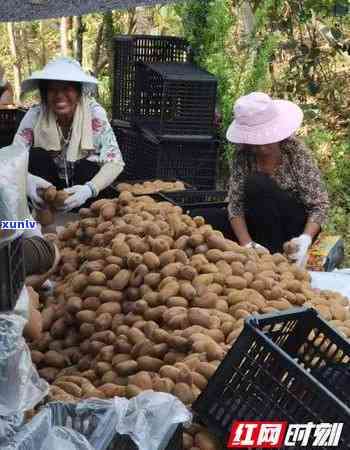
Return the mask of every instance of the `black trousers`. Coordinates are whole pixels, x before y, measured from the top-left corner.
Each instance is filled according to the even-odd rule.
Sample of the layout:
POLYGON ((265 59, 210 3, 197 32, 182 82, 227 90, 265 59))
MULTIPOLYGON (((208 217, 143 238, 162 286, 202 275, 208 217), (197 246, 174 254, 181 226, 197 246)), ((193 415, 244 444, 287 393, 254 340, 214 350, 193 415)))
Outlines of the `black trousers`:
POLYGON ((303 233, 307 220, 307 213, 303 204, 289 192, 282 190, 272 178, 265 174, 258 173, 251 176, 246 180, 244 190, 244 195, 245 217, 249 233, 253 240, 269 249, 271 253, 282 252, 284 243, 289 240, 303 233))
MULTIPOLYGON (((59 190, 67 188, 65 180, 62 180, 58 175, 58 169, 50 153, 41 148, 32 148, 29 153, 29 172, 46 180, 54 185, 59 190)), ((73 179, 71 181, 71 186, 78 185, 82 185, 89 181, 97 174, 101 167, 97 163, 82 158, 74 163, 73 179)), ((100 192, 97 198, 112 198, 116 196, 115 191, 110 187, 108 187, 100 192)), ((96 198, 88 200, 82 207, 88 207, 96 198)))

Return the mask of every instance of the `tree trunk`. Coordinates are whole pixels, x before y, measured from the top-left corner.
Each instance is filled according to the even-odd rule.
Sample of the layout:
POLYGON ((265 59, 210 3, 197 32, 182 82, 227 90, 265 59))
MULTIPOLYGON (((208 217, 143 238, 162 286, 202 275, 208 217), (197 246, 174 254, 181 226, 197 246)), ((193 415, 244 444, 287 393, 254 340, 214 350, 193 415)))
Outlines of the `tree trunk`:
POLYGON ((245 39, 249 39, 254 30, 255 24, 254 14, 253 13, 250 5, 248 1, 245 1, 241 4, 240 9, 240 17, 243 23, 243 29, 242 38, 245 39))
MULTIPOLYGON (((110 12, 103 14, 104 28, 104 39, 108 61, 108 62, 110 69, 111 74, 112 72, 113 50, 113 41, 114 31, 113 16, 111 12, 110 12)), ((109 85, 110 91, 112 94, 113 90, 113 76, 109 76, 109 85)))
POLYGON ((133 34, 136 30, 137 20, 136 12, 136 8, 131 8, 129 9, 128 10, 128 33, 129 35, 133 34))
POLYGON ((44 33, 45 23, 44 21, 40 21, 39 24, 40 39, 41 49, 41 56, 40 54, 41 64, 43 68, 46 64, 47 60, 47 54, 46 45, 44 37, 44 33))
POLYGON ((28 32, 27 25, 28 24, 24 23, 22 25, 22 32, 23 44, 25 52, 25 57, 27 65, 27 73, 30 75, 32 72, 32 66, 31 55, 29 45, 29 36, 28 32))
POLYGON ((93 73, 94 73, 96 77, 98 74, 98 70, 100 58, 102 43, 103 43, 104 27, 104 21, 102 21, 98 29, 96 40, 96 43, 92 57, 92 67, 93 73))
POLYGON ((98 76, 101 71, 109 62, 108 57, 106 57, 99 61, 99 63, 96 68, 96 72, 94 72, 95 77, 99 77, 98 76))
POLYGON ((14 82, 14 88, 15 98, 18 102, 20 95, 21 73, 21 67, 20 60, 18 57, 15 35, 15 31, 14 24, 10 21, 7 25, 8 30, 9 40, 10 51, 12 59, 13 64, 14 82))
POLYGON ((73 32, 73 28, 74 22, 73 17, 69 17, 68 20, 68 51, 70 56, 74 57, 74 46, 73 41, 75 38, 75 36, 73 32))
POLYGON ((82 63, 83 47, 83 40, 84 26, 83 21, 81 16, 77 16, 73 18, 74 40, 73 45, 74 55, 75 59, 80 62, 81 65, 82 63))
POLYGON ((61 54, 64 56, 70 56, 70 49, 69 36, 70 24, 71 22, 69 17, 63 17, 61 18, 60 27, 60 34, 61 54))

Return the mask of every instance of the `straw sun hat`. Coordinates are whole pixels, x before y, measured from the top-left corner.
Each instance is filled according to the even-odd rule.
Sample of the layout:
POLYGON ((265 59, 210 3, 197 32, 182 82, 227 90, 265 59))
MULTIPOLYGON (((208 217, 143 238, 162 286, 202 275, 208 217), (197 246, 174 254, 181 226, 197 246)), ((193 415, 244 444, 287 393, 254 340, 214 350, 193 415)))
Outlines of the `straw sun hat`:
POLYGON ((78 61, 71 58, 64 57, 60 57, 51 61, 40 71, 36 71, 27 79, 22 82, 21 87, 22 94, 26 93, 37 88, 40 80, 65 81, 78 82, 82 83, 83 87, 92 90, 97 86, 98 82, 96 78, 87 74, 82 68, 78 61))

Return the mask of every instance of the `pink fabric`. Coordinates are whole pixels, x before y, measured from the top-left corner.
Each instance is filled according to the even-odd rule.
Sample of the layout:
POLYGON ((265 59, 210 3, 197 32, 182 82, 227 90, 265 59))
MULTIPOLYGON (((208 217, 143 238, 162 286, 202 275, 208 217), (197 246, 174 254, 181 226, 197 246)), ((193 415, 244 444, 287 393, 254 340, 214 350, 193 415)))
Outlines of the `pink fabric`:
POLYGON ((255 145, 264 145, 281 141, 291 136, 301 125, 303 118, 303 112, 297 105, 289 101, 283 100, 274 100, 266 94, 261 92, 254 92, 248 95, 240 97, 236 102, 234 106, 234 120, 229 127, 226 134, 227 139, 231 142, 236 143, 255 145))

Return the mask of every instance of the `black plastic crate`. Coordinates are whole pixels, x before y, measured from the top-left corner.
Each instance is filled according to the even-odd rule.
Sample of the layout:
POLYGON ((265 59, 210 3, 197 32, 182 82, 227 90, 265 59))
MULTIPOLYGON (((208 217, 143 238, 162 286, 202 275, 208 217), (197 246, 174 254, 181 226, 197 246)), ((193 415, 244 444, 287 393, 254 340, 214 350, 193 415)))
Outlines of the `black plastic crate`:
POLYGON ((112 110, 113 118, 120 120, 121 125, 128 125, 133 120, 134 112, 134 102, 136 79, 136 63, 140 61, 148 63, 163 62, 183 62, 192 61, 193 57, 192 50, 187 41, 181 37, 169 36, 135 35, 131 36, 127 35, 119 35, 114 38, 114 67, 113 100, 112 110))
POLYGON ((324 367, 313 370, 312 373, 323 384, 331 391, 344 401, 350 407, 350 364, 332 364, 328 364, 324 367))
POLYGON ((173 192, 168 192, 160 194, 164 201, 168 201, 182 208, 185 213, 193 217, 198 216, 204 217, 206 223, 211 225, 214 229, 222 232, 227 239, 235 240, 234 236, 228 217, 227 207, 228 203, 227 198, 227 192, 214 190, 207 191, 201 190, 195 191, 187 190, 189 191, 173 192))
POLYGON ((138 63, 136 72, 135 118, 136 122, 151 129, 155 134, 170 138, 174 135, 202 135, 209 139, 214 135, 214 117, 216 101, 217 81, 215 77, 206 71, 192 64, 184 63, 158 63, 152 64, 138 63))
POLYGON ((20 122, 24 116, 26 112, 26 110, 21 108, 3 108, 5 109, 0 109, 0 130, 5 132, 8 128, 15 129, 17 128, 20 122))
MULTIPOLYGON (((118 183, 126 183, 130 184, 143 183, 146 181, 155 181, 155 179, 129 180, 122 180, 121 181, 120 176, 115 183, 111 186, 114 191, 115 191, 115 196, 118 197, 120 193, 117 187, 118 183)), ((135 193, 132 195, 137 196, 141 196, 145 195, 150 197, 154 199, 154 200, 158 202, 163 201, 169 201, 163 196, 162 191, 150 193, 142 194, 137 194, 135 193)), ((186 189, 192 189, 194 188, 186 183, 184 183, 186 189)), ((167 180, 162 180, 165 181, 175 181, 177 180, 171 179, 167 180)), ((177 181, 182 181, 183 180, 179 180, 177 181)), ((180 192, 178 191, 173 191, 176 192, 180 192)))
POLYGON ((146 129, 142 129, 139 151, 139 161, 137 170, 142 171, 143 175, 142 178, 179 179, 197 188, 204 189, 214 189, 216 182, 217 161, 218 149, 218 142, 215 138, 209 139, 198 137, 197 139, 191 138, 183 138, 175 137, 168 139, 161 137, 157 137, 146 129))
POLYGON ((12 144, 13 139, 17 130, 19 124, 26 112, 26 110, 16 108, 8 109, 0 109, 0 147, 4 147, 12 144))
MULTIPOLYGON (((57 402, 53 402, 47 406, 53 410, 53 425, 64 426, 74 430, 84 435, 89 442, 93 445, 93 441, 97 440, 100 446, 103 442, 110 441, 110 437, 105 432, 103 436, 96 435, 98 422, 95 416, 88 410, 79 409, 79 404, 72 404, 57 402)), ((106 450, 139 450, 138 448, 128 435, 121 435, 116 433, 113 429, 109 431, 114 435, 106 450)), ((182 450, 183 448, 182 438, 183 434, 183 428, 181 424, 176 427, 177 428, 164 449, 165 450, 182 450)), ((103 415, 103 410, 100 411, 103 415)))
POLYGON ((23 241, 23 237, 19 237, 0 246, 0 311, 10 311, 15 307, 20 293, 24 285, 25 275, 24 264, 23 241))
MULTIPOLYGON (((226 444, 231 426, 234 420, 251 420, 255 421, 284 420, 290 423, 344 423, 339 449, 345 450, 350 448, 350 408, 349 397, 344 396, 344 387, 334 385, 330 391, 322 381, 322 368, 326 370, 329 364, 350 364, 350 343, 332 328, 313 309, 299 308, 283 313, 252 317, 246 320, 243 331, 209 382, 206 388, 191 407, 204 424, 226 444)), ((330 447, 316 447, 322 450, 330 447)))
POLYGON ((208 191, 204 190, 184 190, 186 191, 168 192, 162 193, 162 195, 166 201, 168 201, 187 210, 195 209, 200 208, 210 208, 227 207, 228 202, 227 199, 227 191, 220 191, 212 190, 208 191))
POLYGON ((112 120, 112 125, 124 162, 125 166, 123 171, 118 178, 118 182, 126 180, 130 180, 138 178, 137 169, 138 148, 139 144, 140 134, 138 130, 133 127, 125 127, 115 126, 112 120))
MULTIPOLYGON (((169 179, 163 179, 160 181, 171 182, 180 181, 184 182, 185 190, 182 191, 160 191, 150 193, 152 194, 161 194, 161 199, 163 202, 163 195, 170 194, 176 194, 181 192, 185 192, 186 189, 187 190, 191 190, 191 191, 195 188, 182 180, 171 178, 169 179)), ((118 179, 113 185, 114 188, 119 192, 117 188, 118 184, 123 183, 132 184, 130 185, 141 184, 147 182, 152 182, 158 180, 159 180, 159 178, 155 178, 153 179, 131 179, 123 181, 122 182, 118 179)), ((136 195, 151 195, 149 194, 133 194, 136 195)), ((168 199, 164 200, 167 201, 171 201, 168 199)))

